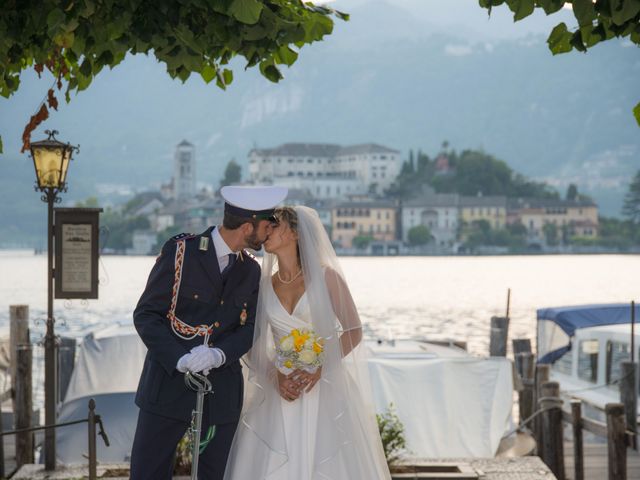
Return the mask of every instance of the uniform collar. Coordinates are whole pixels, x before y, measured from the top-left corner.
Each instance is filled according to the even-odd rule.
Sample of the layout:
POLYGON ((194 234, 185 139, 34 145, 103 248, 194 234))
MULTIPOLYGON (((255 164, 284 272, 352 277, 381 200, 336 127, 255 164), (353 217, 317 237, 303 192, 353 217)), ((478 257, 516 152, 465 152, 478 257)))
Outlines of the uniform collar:
POLYGON ((211 235, 212 239, 216 253, 217 257, 224 257, 230 254, 237 254, 238 252, 232 251, 230 247, 226 243, 222 237, 217 226, 212 230, 211 235))

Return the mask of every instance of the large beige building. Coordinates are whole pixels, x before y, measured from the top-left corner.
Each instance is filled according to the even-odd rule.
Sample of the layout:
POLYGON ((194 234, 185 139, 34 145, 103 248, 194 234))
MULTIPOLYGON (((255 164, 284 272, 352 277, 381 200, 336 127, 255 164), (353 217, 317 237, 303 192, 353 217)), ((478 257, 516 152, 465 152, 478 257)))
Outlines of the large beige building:
POLYGON ((507 197, 503 196, 477 196, 473 197, 461 196, 459 200, 459 204, 460 220, 463 224, 470 225, 475 221, 484 220, 488 222, 492 229, 499 229, 504 228, 507 222, 507 197))
POLYGON ((547 199, 515 199, 510 201, 509 208, 509 223, 521 222, 526 228, 531 241, 543 241, 545 237, 544 224, 552 224, 557 226, 559 230, 568 229, 567 233, 571 236, 589 237, 594 238, 598 236, 598 206, 590 201, 576 200, 578 201, 547 199))
POLYGON ((344 248, 353 248, 353 239, 358 236, 368 236, 379 241, 391 241, 396 239, 397 207, 391 202, 350 202, 337 205, 332 210, 332 239, 333 243, 344 248))
POLYGON ((399 151, 383 146, 371 143, 344 147, 339 145, 331 144, 299 143, 287 143, 274 148, 253 149, 249 154, 249 173, 251 181, 257 183, 268 183, 306 190, 317 199, 347 198, 354 195, 363 195, 369 192, 382 193, 391 186, 399 173, 402 162, 399 151))

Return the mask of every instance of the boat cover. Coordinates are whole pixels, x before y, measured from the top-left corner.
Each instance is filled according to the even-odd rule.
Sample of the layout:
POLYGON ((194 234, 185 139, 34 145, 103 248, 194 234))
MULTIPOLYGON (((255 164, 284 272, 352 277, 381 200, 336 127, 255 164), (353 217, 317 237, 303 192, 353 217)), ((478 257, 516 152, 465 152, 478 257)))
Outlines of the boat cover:
MULTIPOLYGON (((551 364, 571 349, 571 341, 576 329, 605 325, 631 323, 631 304, 595 304, 590 305, 544 308, 537 310, 537 341, 538 363, 551 364)), ((640 320, 640 306, 636 305, 635 310, 635 318, 640 320)))
MULTIPOLYGON (((79 347, 78 354, 65 399, 60 408, 58 423, 87 418, 89 398, 94 398, 96 402, 96 413, 101 417, 111 445, 107 448, 101 438, 97 439, 97 462, 125 462, 129 460, 138 413, 138 409, 134 402, 135 395, 146 352, 146 348, 132 325, 115 325, 92 333, 84 337, 79 347)), ((58 462, 67 464, 86 463, 87 447, 87 423, 57 429, 56 454, 58 462)))

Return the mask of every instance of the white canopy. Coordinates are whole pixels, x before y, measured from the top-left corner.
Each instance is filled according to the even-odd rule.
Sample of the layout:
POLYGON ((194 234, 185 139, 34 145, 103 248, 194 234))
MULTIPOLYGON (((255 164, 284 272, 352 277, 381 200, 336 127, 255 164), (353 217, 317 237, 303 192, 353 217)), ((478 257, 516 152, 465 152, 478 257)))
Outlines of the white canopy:
POLYGON ((485 359, 466 356, 438 357, 431 355, 409 357, 408 352, 401 355, 375 351, 369 362, 375 407, 382 414, 392 402, 398 416, 404 425, 407 447, 411 456, 427 458, 480 457, 494 457, 501 438, 511 427, 513 381, 511 361, 503 358, 491 358, 485 359))

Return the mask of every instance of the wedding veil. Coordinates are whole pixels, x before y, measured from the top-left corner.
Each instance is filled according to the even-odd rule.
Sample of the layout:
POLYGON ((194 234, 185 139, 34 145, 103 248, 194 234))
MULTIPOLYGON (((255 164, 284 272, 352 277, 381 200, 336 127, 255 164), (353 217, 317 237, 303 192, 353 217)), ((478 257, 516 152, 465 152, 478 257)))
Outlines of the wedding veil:
MULTIPOLYGON (((376 423, 363 342, 363 328, 333 247, 316 211, 307 207, 299 206, 294 208, 298 218, 298 242, 307 298, 310 307, 313 331, 325 339, 325 353, 321 378, 314 388, 319 388, 319 407, 315 435, 314 463, 312 480, 335 480, 358 479, 374 480, 390 478, 376 423)), ((264 295, 270 288, 271 277, 277 269, 277 256, 265 253, 263 264, 253 346, 245 358, 249 369, 245 405, 229 458, 225 479, 263 479, 289 462, 274 360, 274 340, 265 309, 264 295), (240 444, 245 451, 239 451, 240 444)))

